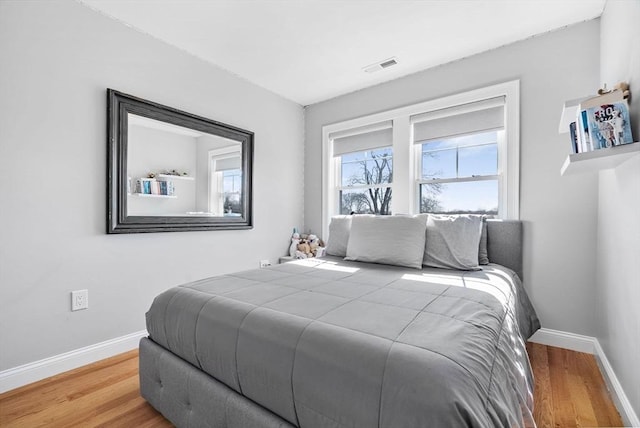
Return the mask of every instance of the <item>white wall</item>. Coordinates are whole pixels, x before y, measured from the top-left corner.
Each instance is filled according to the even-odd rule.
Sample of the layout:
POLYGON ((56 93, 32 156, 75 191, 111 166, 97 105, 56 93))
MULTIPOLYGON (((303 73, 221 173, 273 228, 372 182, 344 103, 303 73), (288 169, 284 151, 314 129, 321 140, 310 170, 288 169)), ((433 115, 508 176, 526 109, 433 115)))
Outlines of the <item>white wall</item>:
POLYGON ((544 327, 594 336, 596 329, 593 315, 595 287, 597 187, 597 177, 560 177, 559 170, 570 149, 569 136, 557 134, 562 102, 596 91, 599 86, 599 20, 594 20, 493 50, 308 107, 305 116, 305 227, 321 231, 321 126, 328 124, 514 79, 521 79, 521 120, 520 215, 525 224, 524 281, 544 327))
MULTIPOLYGON (((636 414, 640 415, 640 313, 640 156, 636 156, 616 168, 600 172, 599 177, 597 276, 596 312, 598 329, 597 336, 636 414)), ((601 19, 601 62, 600 71, 601 81, 610 87, 621 81, 629 81, 632 93, 630 107, 632 130, 635 142, 640 140, 640 25, 640 1, 615 1, 609 0, 601 19)))
POLYGON ((286 251, 292 227, 302 224, 303 111, 300 106, 97 13, 74 1, 0 1, 0 371, 145 329, 144 315, 155 295, 174 285, 221 273, 257 267, 259 259, 275 259, 286 251), (253 230, 106 235, 106 87, 114 89, 255 132, 254 183, 254 226, 253 230), (89 289, 89 310, 70 312, 70 290, 89 289))

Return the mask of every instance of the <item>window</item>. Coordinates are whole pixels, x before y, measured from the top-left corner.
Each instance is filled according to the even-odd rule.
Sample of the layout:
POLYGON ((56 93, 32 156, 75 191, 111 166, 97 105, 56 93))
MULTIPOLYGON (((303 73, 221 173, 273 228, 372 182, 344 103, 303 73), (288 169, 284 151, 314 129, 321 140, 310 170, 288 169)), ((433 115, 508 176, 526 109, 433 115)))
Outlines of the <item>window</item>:
POLYGON ((499 190, 502 178, 499 169, 499 154, 504 132, 504 96, 474 102, 412 116, 414 139, 417 151, 418 169, 416 173, 419 212, 444 213, 469 213, 498 215, 500 203, 499 190))
POLYGON ((419 183, 420 213, 469 213, 497 215, 499 201, 497 161, 498 155, 498 132, 483 133, 427 142, 420 145, 420 170, 419 183))
POLYGON ((209 211, 213 215, 230 217, 242 215, 242 182, 241 157, 236 146, 229 148, 218 149, 209 151, 209 211))
POLYGON ((390 214, 395 213, 484 213, 507 219, 517 219, 519 215, 519 81, 514 81, 400 108, 323 127, 323 234, 327 236, 330 217, 337 214, 362 213, 390 214))
POLYGON ((241 198, 242 190, 242 173, 241 169, 230 169, 222 171, 223 192, 222 195, 223 199, 224 215, 228 216, 233 215, 242 215, 242 202, 241 198))
POLYGON ((346 214, 354 213, 361 214, 376 214, 387 215, 391 213, 392 175, 393 168, 392 149, 389 147, 380 149, 351 153, 340 156, 340 184, 338 189, 340 202, 340 214, 346 214))
POLYGON ((337 209, 337 213, 344 214, 356 213, 361 214, 374 214, 387 215, 391 213, 393 172, 393 158, 391 120, 362 128, 349 130, 345 132, 332 134, 333 148, 333 161, 336 178, 333 184, 332 195, 334 205, 337 209))

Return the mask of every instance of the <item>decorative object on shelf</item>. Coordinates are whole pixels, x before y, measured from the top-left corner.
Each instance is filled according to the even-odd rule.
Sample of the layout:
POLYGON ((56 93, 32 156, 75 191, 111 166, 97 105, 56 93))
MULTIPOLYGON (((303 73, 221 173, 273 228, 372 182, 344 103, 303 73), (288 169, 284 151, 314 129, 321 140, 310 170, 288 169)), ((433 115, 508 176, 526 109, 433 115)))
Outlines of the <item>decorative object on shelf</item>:
POLYGON ((607 90, 606 85, 597 91, 599 95, 568 101, 564 105, 559 131, 564 132, 569 131, 572 153, 581 153, 632 143, 633 139, 631 133, 628 104, 626 99, 630 96, 629 85, 625 82, 620 82, 611 90, 607 90), (575 117, 575 121, 569 122, 571 116, 575 117))
POLYGON ((164 175, 173 176, 177 176, 181 177, 184 176, 188 176, 188 173, 186 172, 178 172, 178 171, 174 169, 170 171, 165 170, 165 171, 160 174, 164 175))
POLYGON ((616 84, 612 90, 608 90, 605 82, 604 87, 598 90, 598 94, 601 95, 607 94, 617 90, 621 91, 624 99, 627 99, 630 95, 629 84, 626 82, 618 82, 620 83, 616 84))

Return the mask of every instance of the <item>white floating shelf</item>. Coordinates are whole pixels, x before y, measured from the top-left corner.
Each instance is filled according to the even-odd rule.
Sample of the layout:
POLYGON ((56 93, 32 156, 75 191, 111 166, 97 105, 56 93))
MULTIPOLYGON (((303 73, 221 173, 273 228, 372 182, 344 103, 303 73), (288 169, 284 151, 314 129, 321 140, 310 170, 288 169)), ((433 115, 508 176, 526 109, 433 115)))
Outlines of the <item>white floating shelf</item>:
POLYGON ((193 181, 195 177, 189 176, 172 175, 168 174, 159 174, 155 177, 158 179, 162 179, 162 181, 171 180, 182 180, 193 181))
POLYGON ((559 133, 569 133, 569 126, 571 122, 575 122, 576 120, 577 109, 579 104, 593 96, 588 97, 583 97, 571 100, 565 101, 563 108, 561 118, 559 125, 559 133))
POLYGON ((175 195, 167 195, 151 194, 133 193, 129 194, 136 197, 151 198, 162 198, 171 199, 175 199, 178 197, 175 195))
POLYGON ((560 171, 561 175, 566 175, 577 174, 587 172, 595 172, 604 169, 614 168, 628 159, 640 153, 640 143, 634 141, 634 143, 603 149, 595 150, 590 152, 571 154, 567 157, 560 171))

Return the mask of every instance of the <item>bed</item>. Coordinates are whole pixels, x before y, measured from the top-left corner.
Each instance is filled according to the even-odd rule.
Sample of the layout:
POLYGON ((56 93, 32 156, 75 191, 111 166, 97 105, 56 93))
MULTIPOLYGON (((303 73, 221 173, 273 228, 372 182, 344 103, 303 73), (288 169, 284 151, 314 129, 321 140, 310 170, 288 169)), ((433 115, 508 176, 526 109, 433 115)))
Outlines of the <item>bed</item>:
POLYGON ((524 343, 540 326, 520 280, 522 272, 522 224, 517 221, 486 221, 485 232, 489 263, 477 270, 423 269, 347 260, 334 256, 296 261, 275 266, 209 278, 170 289, 156 297, 147 314, 148 337, 140 341, 140 384, 142 396, 177 427, 419 427, 436 426, 503 427, 532 426, 532 377, 524 343))

